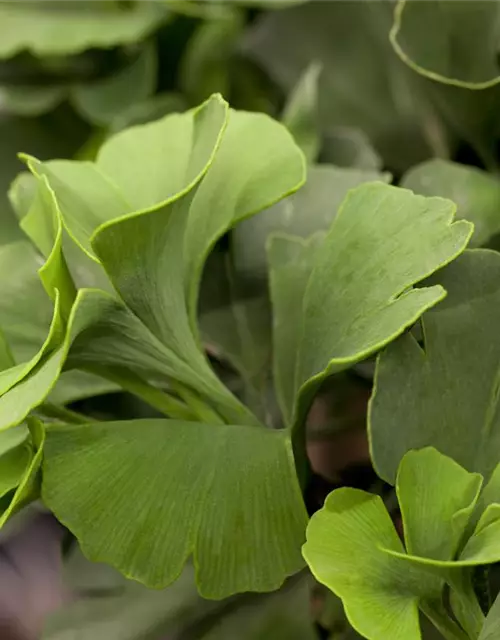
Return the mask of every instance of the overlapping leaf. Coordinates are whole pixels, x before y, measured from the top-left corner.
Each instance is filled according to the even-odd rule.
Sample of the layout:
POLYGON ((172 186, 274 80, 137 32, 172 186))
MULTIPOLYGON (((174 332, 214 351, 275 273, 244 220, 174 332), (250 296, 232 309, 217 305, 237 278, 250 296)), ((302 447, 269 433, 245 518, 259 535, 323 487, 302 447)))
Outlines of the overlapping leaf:
POLYGON ((459 221, 452 224, 455 207, 450 201, 438 198, 427 199, 404 190, 377 183, 361 185, 349 193, 323 241, 316 247, 281 237, 270 242, 271 293, 274 307, 276 336, 280 342, 275 351, 275 374, 283 413, 288 423, 300 424, 318 387, 327 375, 346 368, 377 351, 414 323, 421 314, 444 297, 445 291, 441 286, 410 288, 429 274, 461 253, 473 231, 469 222, 459 221), (287 325, 284 333, 279 337, 285 321, 287 325))
POLYGON ((107 48, 119 44, 132 44, 144 38, 166 19, 168 12, 161 4, 153 2, 140 2, 124 9, 103 3, 85 2, 76 4, 72 2, 60 2, 54 7, 47 3, 30 2, 24 3, 11 1, 3 3, 0 12, 1 35, 0 40, 0 58, 8 58, 22 51, 27 50, 36 55, 43 56, 75 54, 93 47, 107 48))
POLYGON ((500 350, 496 327, 500 317, 500 255, 489 250, 478 249, 467 252, 426 284, 432 285, 438 280, 448 292, 448 296, 436 309, 429 312, 422 319, 424 340, 421 346, 411 333, 406 333, 380 355, 376 373, 376 390, 371 402, 370 427, 372 455, 376 470, 384 479, 393 480, 400 460, 406 451, 428 445, 434 446, 469 470, 480 472, 488 479, 498 461, 497 453, 500 434, 500 424, 498 410, 498 390, 500 350))
POLYGON ((351 189, 363 183, 377 180, 390 181, 390 174, 375 171, 336 167, 329 165, 314 165, 308 168, 306 183, 298 192, 269 209, 239 224, 232 232, 232 244, 235 268, 239 274, 248 279, 262 279, 267 276, 268 266, 266 251, 266 243, 269 236, 276 231, 306 238, 317 232, 326 230, 331 224, 344 198, 351 189))
POLYGON ((303 552, 315 575, 342 598, 348 616, 355 629, 371 640, 377 640, 403 634, 405 638, 421 639, 416 609, 421 609, 446 638, 461 639, 468 637, 445 612, 442 590, 446 582, 453 588, 453 603, 467 602, 468 611, 455 610, 465 629, 474 629, 476 638, 482 624, 482 616, 472 590, 468 588, 469 566, 495 561, 500 555, 500 545, 485 545, 481 537, 483 529, 481 523, 465 545, 467 526, 478 500, 482 479, 479 474, 471 474, 435 449, 428 448, 410 452, 403 458, 398 472, 397 491, 403 517, 405 552, 380 498, 355 489, 340 489, 330 494, 323 509, 312 518, 303 552))
POLYGON ((360 127, 373 143, 391 169, 403 170, 432 154, 431 150, 441 146, 440 124, 433 123, 433 115, 415 80, 394 53, 390 45, 388 36, 392 21, 393 5, 382 0, 364 3, 344 0, 335 2, 311 2, 279 12, 263 15, 251 28, 244 42, 245 51, 268 71, 277 84, 289 92, 309 65, 315 62, 321 63, 322 71, 319 83, 319 113, 323 130, 327 131, 335 126, 360 127))
POLYGON ((469 89, 484 89, 500 82, 500 77, 497 60, 497 32, 500 7, 499 3, 482 0, 471 2, 463 2, 443 0, 433 0, 423 3, 416 0, 399 0, 395 14, 395 19, 391 34, 391 41, 396 51, 403 61, 419 73, 431 79, 469 89))
POLYGON ((439 196, 448 198, 457 204, 457 216, 473 222, 474 226, 474 234, 471 240, 471 246, 479 246, 484 244, 500 231, 500 181, 495 177, 479 169, 442 160, 436 159, 421 164, 408 171, 402 179, 401 186, 408 188, 420 194, 428 196, 439 196))

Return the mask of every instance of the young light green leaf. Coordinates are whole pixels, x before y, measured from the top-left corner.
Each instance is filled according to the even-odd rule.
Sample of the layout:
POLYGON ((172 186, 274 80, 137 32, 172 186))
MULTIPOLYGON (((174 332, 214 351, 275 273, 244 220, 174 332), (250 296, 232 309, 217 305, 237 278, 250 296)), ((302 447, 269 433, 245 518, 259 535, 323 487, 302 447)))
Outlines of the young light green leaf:
POLYGON ((403 523, 406 549, 409 554, 442 561, 453 560, 457 552, 469 519, 476 504, 482 483, 482 475, 468 472, 454 461, 430 447, 417 451, 409 451, 403 458, 398 470, 396 487, 403 523))
MULTIPOLYGON (((465 221, 452 222, 455 208, 452 202, 438 198, 424 198, 405 190, 378 183, 370 183, 352 190, 344 201, 322 244, 315 253, 313 267, 306 285, 301 307, 296 305, 299 315, 286 320, 299 328, 299 341, 282 346, 276 357, 277 368, 275 373, 281 387, 280 394, 287 402, 285 415, 292 416, 296 426, 300 425, 321 382, 330 374, 349 367, 380 349, 414 323, 423 312, 441 300, 446 293, 440 285, 410 289, 435 270, 451 261, 464 250, 472 231, 472 225, 465 221), (293 354, 283 367, 283 350, 287 350, 293 354)), ((278 296, 282 299, 285 294, 272 286, 271 292, 277 315, 278 296)), ((290 260, 290 270, 296 269, 290 260)))
POLYGON ((416 72, 432 80, 469 89, 484 89, 499 83, 500 79, 496 54, 497 27, 499 18, 499 3, 482 0, 471 2, 450 2, 442 0, 433 0, 425 2, 398 0, 393 27, 390 36, 391 42, 396 52, 402 60, 416 72), (473 38, 477 34, 481 34, 480 39, 473 38))
POLYGON ((37 498, 39 494, 39 472, 41 465, 45 441, 45 430, 43 424, 38 420, 34 418, 30 418, 27 422, 30 434, 30 453, 23 474, 19 479, 19 483, 14 494, 11 499, 7 509, 0 515, 0 530, 9 518, 21 509, 27 504, 37 498))
POLYGON ((498 411, 498 393, 500 345, 495 337, 497 324, 500 320, 500 255, 488 250, 477 249, 467 252, 444 270, 426 282, 426 286, 433 286, 439 281, 449 294, 436 309, 427 313, 422 320, 424 340, 422 348, 409 332, 386 349, 379 357, 376 373, 375 391, 371 401, 369 423, 372 455, 377 474, 393 483, 399 462, 408 450, 431 445, 469 470, 479 472, 488 480, 498 462, 496 453, 500 436, 500 423, 498 411))
MULTIPOLYGON (((299 187, 303 179, 303 164, 302 157, 286 129, 266 116, 241 112, 231 112, 227 129, 218 148, 213 149, 214 140, 209 137, 210 122, 199 129, 199 137, 185 172, 192 180, 189 191, 181 192, 157 208, 104 225, 96 232, 92 244, 116 289, 129 307, 151 332, 192 369, 193 377, 190 387, 197 389, 194 376, 202 377, 210 383, 209 401, 214 400, 221 404, 218 408, 229 422, 248 424, 256 421, 243 407, 235 402, 213 374, 201 350, 197 334, 196 312, 199 284, 204 262, 217 239, 241 220, 276 202, 299 187), (123 255, 127 255, 127 269, 123 268, 123 255)), ((136 139, 133 130, 121 135, 119 149, 136 139)), ((109 172, 117 152, 110 144, 106 156, 109 172)), ((115 181, 124 180, 115 166, 115 181)))
POLYGON ((409 170, 402 178, 401 185, 425 196, 439 196, 448 198, 457 204, 457 216, 473 222, 474 226, 474 234, 471 240, 471 246, 479 246, 484 244, 500 231, 500 181, 494 176, 474 167, 470 167, 439 159, 435 159, 425 162, 409 170))
POLYGON ((282 120, 294 137, 295 141, 302 150, 309 164, 316 161, 321 147, 321 132, 318 99, 318 82, 321 71, 321 65, 313 62, 303 74, 290 94, 282 116, 282 120))
POLYGON ((61 312, 64 318, 67 319, 76 295, 76 290, 63 253, 63 227, 62 218, 54 195, 45 176, 41 176, 38 181, 37 190, 30 208, 26 216, 21 220, 21 226, 28 236, 38 239, 37 246, 45 257, 46 261, 38 271, 39 276, 47 293, 53 301, 59 294, 61 312))
POLYGON ((161 420, 133 421, 50 428, 45 452, 43 476, 43 499, 56 515, 79 539, 85 554, 94 560, 111 564, 127 575, 152 587, 164 587, 178 577, 189 555, 194 554, 200 593, 211 598, 221 598, 240 591, 265 591, 275 589, 301 566, 300 549, 306 522, 306 515, 295 471, 289 434, 260 428, 161 420), (131 504, 137 506, 138 511, 131 510, 131 504))
POLYGON ((421 640, 418 616, 419 598, 440 599, 440 581, 421 569, 407 564, 397 556, 388 554, 387 549, 404 555, 403 546, 380 497, 356 489, 342 488, 333 492, 327 497, 324 507, 313 516, 307 528, 307 541, 303 548, 303 554, 315 577, 343 600, 345 611, 350 623, 362 636, 372 640, 385 640, 398 637, 413 640, 421 640))
POLYGON ((75 6, 62 3, 57 7, 35 3, 26 3, 6 2, 0 8, 0 58, 8 58, 26 50, 37 56, 50 56, 75 54, 90 48, 108 48, 118 44, 129 45, 143 39, 164 22, 170 13, 162 4, 150 2, 135 4, 125 10, 116 6, 85 2, 75 6))
POLYGON ((390 182, 391 174, 374 171, 367 171, 350 168, 341 168, 328 165, 314 165, 308 168, 306 183, 299 191, 268 209, 239 224, 233 231, 231 236, 234 261, 237 272, 246 278, 267 278, 268 266, 266 252, 266 241, 273 231, 277 231, 306 238, 319 231, 326 230, 331 224, 340 205, 349 191, 360 184, 377 180, 386 182, 390 182))
POLYGON ((32 449, 29 440, 29 433, 25 425, 20 425, 17 427, 0 433, 0 498, 2 498, 9 492, 16 488, 19 484, 27 467, 31 460, 32 456, 32 449))

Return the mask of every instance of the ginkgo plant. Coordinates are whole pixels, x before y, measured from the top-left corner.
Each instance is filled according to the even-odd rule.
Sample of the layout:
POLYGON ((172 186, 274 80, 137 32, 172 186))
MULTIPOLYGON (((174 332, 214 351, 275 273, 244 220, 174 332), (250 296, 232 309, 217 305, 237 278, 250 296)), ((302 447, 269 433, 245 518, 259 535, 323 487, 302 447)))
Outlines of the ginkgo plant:
MULTIPOLYGON (((303 155, 286 128, 266 115, 232 110, 217 94, 196 109, 131 128, 111 137, 101 148, 95 161, 41 160, 22 154, 29 171, 19 175, 9 194, 29 240, 2 248, 4 294, 1 304, 7 310, 2 355, 0 414, 6 491, 3 520, 37 496, 76 537, 88 558, 110 564, 127 576, 154 588, 165 587, 178 577, 188 558, 193 555, 200 594, 217 599, 242 591, 271 591, 304 566, 301 550, 308 521, 303 495, 308 473, 304 440, 305 417, 322 380, 373 354, 397 338, 445 297, 445 272, 438 271, 464 251, 474 228, 466 220, 453 221, 455 206, 450 200, 423 196, 380 182, 368 182, 351 190, 340 205, 330 204, 328 226, 309 239, 276 232, 267 243, 269 293, 272 307, 273 380, 281 418, 271 420, 261 406, 251 352, 239 352, 246 391, 235 396, 216 374, 205 352, 211 329, 199 313, 200 288, 207 277, 205 262, 219 238, 302 187, 306 175, 303 155), (161 412, 164 418, 96 422, 66 409, 64 397, 78 397, 81 385, 109 385, 133 392, 161 412), (11 269, 26 283, 19 307, 8 297, 11 269), (433 283, 420 283, 438 270, 433 283)), ((259 316, 250 302, 238 309, 250 329, 259 316)), ((229 266, 228 278, 234 285, 239 277, 236 261, 229 266)))

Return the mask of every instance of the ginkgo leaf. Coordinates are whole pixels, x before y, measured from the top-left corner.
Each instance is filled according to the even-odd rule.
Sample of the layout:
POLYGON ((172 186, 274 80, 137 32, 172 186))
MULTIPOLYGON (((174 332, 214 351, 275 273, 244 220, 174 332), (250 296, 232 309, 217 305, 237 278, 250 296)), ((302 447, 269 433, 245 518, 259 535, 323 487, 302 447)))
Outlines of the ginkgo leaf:
POLYGON ((243 402, 266 424, 272 424, 273 420, 270 394, 272 349, 271 340, 271 312, 267 288, 250 286, 236 274, 229 255, 212 252, 205 268, 200 292, 199 315, 200 334, 210 354, 231 365, 239 375, 243 384, 243 402))
POLYGON ((82 116, 97 126, 108 126, 123 112, 127 111, 131 106, 149 98, 154 91, 156 85, 157 63, 155 47, 151 44, 145 46, 136 58, 128 65, 111 76, 91 83, 83 83, 75 86, 71 92, 71 100, 82 116))
POLYGON ((412 333, 407 333, 386 348, 379 358, 376 371, 375 392, 371 401, 369 423, 372 456, 377 473, 386 480, 393 482, 399 462, 406 451, 430 445, 452 458, 468 470, 480 472, 487 481, 499 461, 496 454, 500 436, 500 422, 498 416, 498 363, 500 359, 500 343, 496 338, 496 327, 500 317, 500 256, 495 252, 483 249, 473 249, 424 284, 432 286, 437 280, 448 291, 445 301, 422 318, 423 342, 421 347, 412 333))
POLYGON ((377 496, 353 489, 339 489, 329 495, 322 510, 314 515, 308 527, 306 543, 303 548, 304 556, 317 578, 342 598, 346 613, 354 628, 371 640, 396 637, 421 638, 418 622, 417 608, 421 609, 446 638, 460 640, 468 638, 447 613, 443 603, 443 589, 446 582, 452 587, 452 603, 469 604, 468 614, 462 620, 462 610, 457 610, 465 628, 476 629, 482 625, 482 616, 472 590, 466 590, 470 575, 467 567, 482 563, 487 556, 484 549, 468 557, 464 549, 457 562, 455 557, 478 497, 482 480, 480 474, 471 474, 435 449, 427 448, 407 453, 401 462, 398 473, 397 492, 403 520, 405 551, 381 499, 377 496), (478 619, 471 619, 473 606, 477 608, 478 619))
POLYGON ((127 575, 152 587, 164 587, 178 577, 189 555, 193 553, 200 593, 211 598, 221 598, 240 591, 265 591, 277 588, 287 576, 301 567, 300 546, 306 525, 306 515, 295 471, 288 432, 260 428, 159 420, 139 420, 50 428, 45 449, 43 476, 43 500, 79 539, 84 553, 94 560, 110 563, 127 575), (140 505, 140 511, 131 511, 130 504, 140 505))
POLYGON ((494 176, 475 167, 471 167, 439 159, 433 159, 417 166, 408 171, 402 178, 401 185, 425 196, 439 196, 448 198, 457 204, 457 217, 466 219, 474 223, 474 232, 471 242, 471 246, 479 246, 484 244, 500 231, 500 181, 494 176))
POLYGON ((403 555, 403 546, 380 497, 356 489, 342 488, 333 492, 327 497, 324 507, 313 516, 307 528, 307 541, 303 548, 303 554, 315 577, 342 599, 348 620, 359 633, 370 640, 385 640, 398 637, 413 640, 421 640, 418 614, 419 599, 424 598, 431 600, 440 598, 440 582, 420 568, 411 566, 398 557, 388 554, 386 550, 393 550, 403 555))
POLYGON ((308 2, 281 12, 265 13, 252 23, 243 41, 244 52, 261 65, 285 92, 289 93, 310 64, 319 63, 322 69, 318 85, 318 103, 321 127, 325 132, 337 126, 361 128, 383 157, 385 165, 399 172, 433 155, 430 149, 435 137, 441 138, 440 123, 435 122, 437 135, 428 136, 424 123, 428 121, 428 103, 414 74, 395 55, 387 37, 393 20, 393 5, 382 0, 368 3, 338 0, 334 2, 308 2))
POLYGON ((237 272, 246 278, 267 278, 268 265, 266 251, 266 242, 271 233, 275 231, 306 238, 319 231, 325 230, 331 225, 340 205, 349 191, 360 184, 377 180, 389 182, 391 177, 388 173, 336 167, 329 165, 313 165, 307 169, 307 181, 299 191, 266 210, 239 224, 232 232, 231 239, 233 258, 237 272))
POLYGON ((433 448, 429 447, 416 451, 409 451, 402 460, 398 470, 396 486, 398 499, 400 505, 404 531, 406 551, 410 554, 436 560, 444 561, 453 560, 458 550, 470 517, 476 504, 483 481, 481 474, 468 472, 454 461, 433 448))
POLYGON ((281 119, 293 135, 295 140, 304 153, 307 161, 311 163, 316 162, 321 145, 321 132, 318 102, 318 81, 321 70, 321 65, 313 63, 305 71, 290 94, 281 119))
POLYGON ((86 3, 60 2, 56 8, 35 3, 19 3, 11 1, 3 3, 0 9, 0 58, 9 58, 25 50, 39 56, 66 55, 78 53, 86 49, 97 47, 107 48, 120 44, 132 44, 144 38, 165 21, 169 14, 168 10, 157 2, 142 2, 123 9, 112 5, 104 6, 100 3, 86 3))
MULTIPOLYGON (((311 257, 310 274, 305 284, 302 303, 294 305, 295 313, 279 311, 280 301, 290 298, 293 276, 289 280, 288 291, 273 285, 271 274, 271 294, 276 316, 283 315, 293 327, 293 342, 282 343, 275 357, 275 374, 287 421, 299 427, 321 382, 330 374, 349 367, 380 349, 412 325, 425 310, 433 306, 445 296, 445 290, 440 286, 410 288, 435 270, 451 261, 464 250, 472 232, 472 225, 465 221, 452 222, 455 208, 452 202, 438 198, 424 198, 408 191, 378 183, 359 186, 348 194, 323 241, 311 257)), ((271 273, 277 268, 284 275, 289 268, 292 275, 298 268, 293 252, 280 251, 278 259, 274 260, 271 242, 271 273)))
POLYGON ((473 2, 450 2, 442 0, 434 0, 424 3, 413 0, 398 0, 393 27, 390 36, 393 47, 402 60, 414 70, 432 80, 469 89, 484 89, 500 82, 500 77, 496 55, 496 26, 499 14, 498 3, 481 0, 473 2), (474 36, 481 33, 479 40, 474 36), (467 50, 468 55, 462 55, 467 50))
POLYGON ((30 434, 29 449, 29 455, 26 459, 26 463, 23 473, 20 475, 17 487, 10 500, 7 507, 0 516, 0 530, 4 525, 8 519, 27 504, 35 499, 39 496, 39 472, 41 465, 45 441, 45 430, 43 424, 35 418, 30 418, 27 422, 30 434))

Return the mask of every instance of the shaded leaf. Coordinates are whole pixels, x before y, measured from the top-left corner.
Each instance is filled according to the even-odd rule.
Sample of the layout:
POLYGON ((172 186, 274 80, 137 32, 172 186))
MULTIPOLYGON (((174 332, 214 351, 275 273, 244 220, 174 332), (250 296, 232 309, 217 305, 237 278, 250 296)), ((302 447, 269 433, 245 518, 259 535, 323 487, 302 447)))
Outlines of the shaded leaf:
POLYGON ((417 72, 433 80, 470 89, 484 89, 500 82, 500 71, 497 58, 498 50, 497 38, 499 11, 499 3, 480 0, 469 2, 434 0, 424 3, 413 0, 398 0, 393 27, 391 31, 391 41, 396 52, 404 62, 417 72))
POLYGON ((380 171, 383 165, 381 156, 376 152, 368 138, 361 129, 350 127, 335 127, 325 133, 320 157, 321 161, 335 165, 339 167, 347 167, 360 169, 370 171, 380 171))
POLYGON ((135 105, 147 99, 154 92, 156 84, 157 65, 156 52, 152 44, 145 46, 133 62, 113 75, 102 80, 75 86, 71 92, 72 101, 79 113, 93 124, 99 126, 105 126, 113 123, 120 113, 125 112, 135 105))
POLYGON ((443 160, 434 159, 417 166, 408 171, 402 179, 401 186, 411 189, 417 193, 428 196, 439 196, 448 198, 457 204, 457 216, 468 220, 474 223, 474 234, 471 240, 471 246, 479 246, 486 243, 494 235, 500 232, 500 181, 493 176, 479 169, 443 160))
POLYGON ((394 53, 387 37, 392 23, 392 4, 384 1, 366 2, 352 2, 345 0, 334 2, 311 2, 281 11, 263 15, 252 27, 244 43, 245 52, 262 65, 282 89, 289 92, 309 65, 315 61, 323 65, 319 85, 319 110, 323 129, 327 131, 336 126, 348 126, 362 129, 380 153, 389 168, 400 171, 428 157, 436 146, 434 121, 428 105, 414 79, 394 53))
POLYGON ((66 92, 65 88, 60 86, 47 86, 43 87, 31 86, 2 86, 0 89, 0 105, 9 112, 24 116, 36 116, 44 113, 52 109, 60 103, 65 98, 66 92))
POLYGON ((386 349, 379 357, 376 374, 375 393, 371 400, 370 425, 372 457, 378 474, 387 481, 393 481, 399 461, 407 450, 432 445, 470 471, 480 472, 487 480, 498 463, 497 443, 500 438, 498 408, 498 366, 500 345, 495 337, 500 311, 499 295, 500 255, 491 251, 478 249, 467 252, 454 263, 424 284, 433 285, 438 280, 448 292, 448 296, 436 309, 429 312, 422 319, 424 341, 421 347, 410 333, 404 335, 386 349))
POLYGON ((125 574, 153 587, 165 586, 177 578, 189 555, 193 552, 200 592, 207 597, 220 598, 239 591, 276 589, 286 576, 298 570, 302 564, 299 549, 307 518, 296 476, 289 434, 260 428, 160 420, 142 420, 56 428, 49 430, 44 460, 43 499, 56 515, 79 539, 83 550, 91 559, 112 564, 125 574), (130 517, 130 500, 141 505, 141 517, 130 517))
POLYGON ((495 640, 499 637, 500 631, 500 597, 497 596, 493 605, 489 612, 487 617, 483 628, 479 637, 479 640, 495 640))
POLYGON ((306 184, 295 194, 278 203, 270 209, 242 222, 233 230, 231 238, 235 268, 245 278, 263 278, 267 276, 268 266, 266 252, 266 241, 273 231, 277 231, 306 238, 319 231, 327 230, 337 213, 339 207, 349 190, 363 183, 376 180, 390 181, 390 174, 324 165, 309 166, 306 184))
POLYGON ((111 4, 85 2, 76 5, 72 2, 58 2, 55 7, 49 3, 40 4, 36 2, 22 3, 13 1, 3 3, 0 9, 0 58, 9 58, 26 49, 37 56, 63 55, 74 54, 95 47, 107 48, 119 44, 132 44, 146 37, 166 19, 168 12, 159 2, 142 2, 123 9, 111 4))
POLYGON ((282 120, 294 137, 295 141, 302 150, 308 162, 312 164, 317 158, 321 144, 321 137, 318 106, 318 82, 321 71, 321 65, 313 63, 307 69, 301 77, 289 96, 282 116, 282 120))
POLYGON ((231 87, 231 76, 234 53, 244 25, 243 15, 239 7, 220 6, 213 11, 211 16, 200 24, 189 40, 184 51, 180 66, 180 86, 183 92, 192 103, 196 104, 204 100, 214 92, 219 92, 226 97, 230 95, 231 87))

